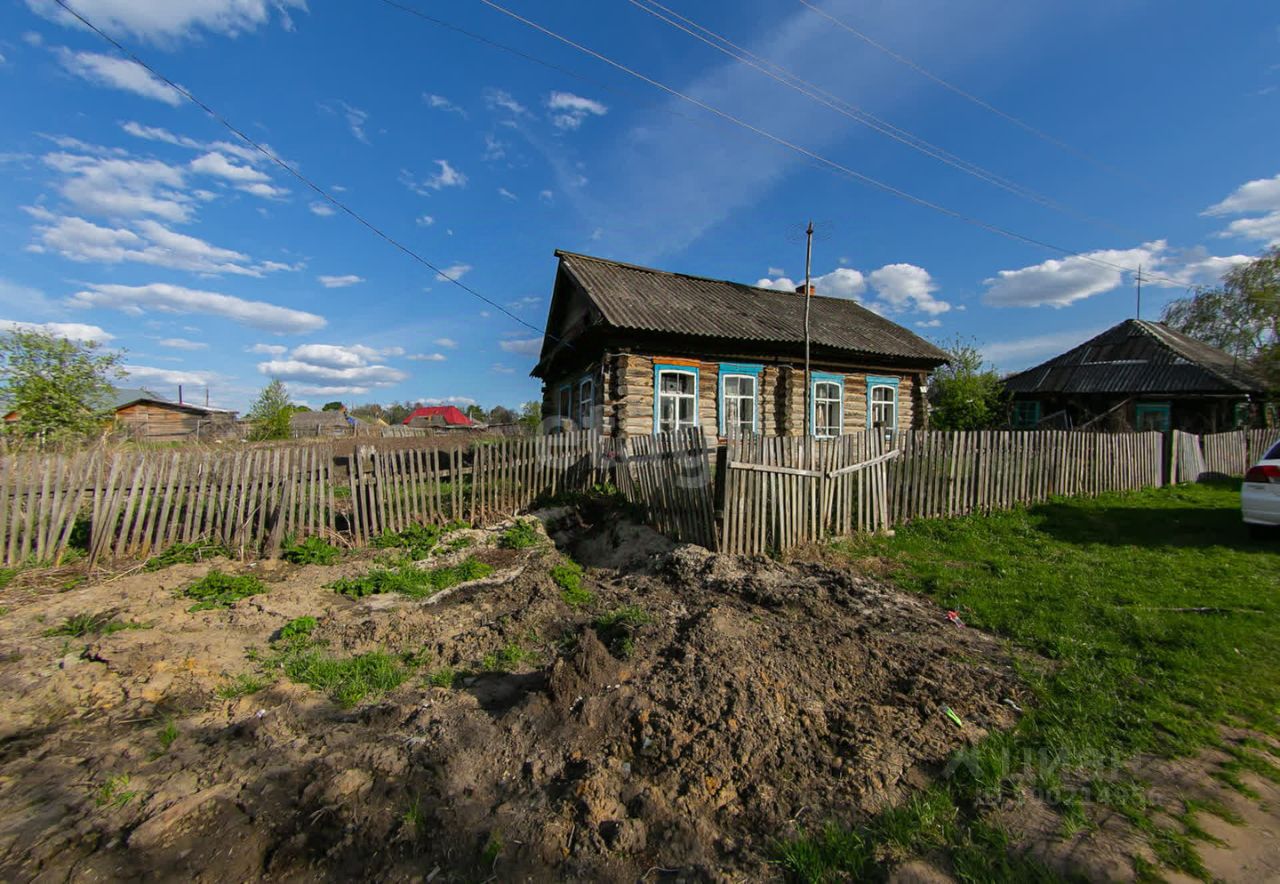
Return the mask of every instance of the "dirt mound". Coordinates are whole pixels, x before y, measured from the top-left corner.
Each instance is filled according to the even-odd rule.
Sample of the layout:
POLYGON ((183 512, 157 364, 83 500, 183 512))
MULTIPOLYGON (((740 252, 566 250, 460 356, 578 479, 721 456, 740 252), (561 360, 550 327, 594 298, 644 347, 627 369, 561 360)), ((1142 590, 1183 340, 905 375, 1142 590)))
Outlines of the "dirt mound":
POLYGON ((949 623, 935 606, 869 578, 822 567, 716 556, 692 547, 646 552, 646 574, 591 568, 583 580, 595 601, 571 608, 549 575, 559 556, 549 544, 517 553, 495 548, 492 534, 470 553, 497 570, 433 605, 397 595, 350 600, 323 585, 368 570, 368 561, 271 570, 268 593, 236 601, 229 609, 190 613, 174 592, 210 567, 182 566, 36 598, 0 619, 0 878, 152 877, 208 880, 375 877, 396 880, 498 878, 635 880, 650 870, 687 879, 770 878, 769 845, 801 821, 846 818, 878 807, 943 763, 952 750, 1014 720, 1005 698, 1023 699, 1009 660, 996 640, 949 623), (271 667, 271 639, 292 617, 315 616, 317 646, 339 656, 379 650, 401 656, 415 674, 390 692, 347 709, 271 667), (41 634, 75 613, 109 611, 153 626, 73 639, 41 634), (276 682, 258 693, 221 700, 232 677, 258 672, 276 682))

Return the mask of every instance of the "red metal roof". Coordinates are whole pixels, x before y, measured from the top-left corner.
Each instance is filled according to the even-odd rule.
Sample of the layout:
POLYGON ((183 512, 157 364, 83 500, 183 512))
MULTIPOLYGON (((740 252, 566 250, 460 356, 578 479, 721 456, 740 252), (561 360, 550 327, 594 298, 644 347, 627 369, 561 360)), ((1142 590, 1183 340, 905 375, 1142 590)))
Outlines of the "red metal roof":
POLYGON ((442 418, 445 424, 452 426, 473 426, 473 421, 454 405, 444 406, 418 407, 402 422, 407 425, 415 418, 442 418))

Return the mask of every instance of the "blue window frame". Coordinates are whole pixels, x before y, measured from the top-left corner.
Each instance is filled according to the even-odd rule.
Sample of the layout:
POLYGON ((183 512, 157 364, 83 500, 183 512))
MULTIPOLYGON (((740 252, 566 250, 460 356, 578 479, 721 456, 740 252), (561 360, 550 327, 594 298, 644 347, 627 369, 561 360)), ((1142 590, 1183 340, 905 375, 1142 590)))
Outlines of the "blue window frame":
POLYGON ((738 436, 759 433, 759 386, 763 366, 754 364, 720 363, 719 368, 718 404, 719 420, 719 435, 724 436, 733 435, 738 436))
POLYGON ((818 438, 829 438, 842 435, 843 429, 844 375, 813 371, 811 375, 810 408, 810 423, 812 435, 818 438))
POLYGON ((1166 433, 1170 429, 1171 421, 1171 402, 1146 402, 1135 404, 1135 419, 1136 429, 1140 431, 1154 430, 1166 433))
POLYGON ((866 380, 867 388, 867 425, 869 429, 882 429, 895 432, 898 428, 899 408, 898 404, 900 377, 874 376, 868 375, 866 380))
POLYGON ((654 434, 698 426, 699 369, 695 366, 660 363, 654 363, 654 434))

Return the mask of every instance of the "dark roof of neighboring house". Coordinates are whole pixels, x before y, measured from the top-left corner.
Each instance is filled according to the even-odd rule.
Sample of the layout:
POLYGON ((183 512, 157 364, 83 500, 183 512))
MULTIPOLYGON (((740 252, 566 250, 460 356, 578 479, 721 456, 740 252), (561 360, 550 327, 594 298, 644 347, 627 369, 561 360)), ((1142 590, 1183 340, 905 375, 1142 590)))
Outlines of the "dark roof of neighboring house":
POLYGON ((204 406, 187 402, 179 403, 144 388, 117 388, 113 391, 112 410, 117 411, 127 406, 139 403, 151 403, 202 414, 210 414, 217 413, 232 414, 236 413, 225 409, 204 406))
POLYGON ((1037 366, 1010 376, 1004 380, 1005 388, 1014 393, 1101 394, 1228 393, 1262 393, 1266 385, 1234 357, 1158 322, 1131 319, 1126 320, 1072 349, 1037 366))
POLYGON ((409 416, 404 419, 403 424, 407 425, 412 421, 419 418, 421 423, 439 423, 449 426, 471 427, 475 422, 455 406, 426 406, 415 409, 409 416))
MULTIPOLYGON (((578 282, 607 324, 615 329, 789 345, 804 344, 803 295, 724 280, 681 274, 557 250, 561 270, 578 282)), ((810 320, 811 344, 854 354, 911 359, 940 364, 946 361, 946 353, 907 329, 875 313, 852 300, 815 294, 812 299, 810 320)), ((557 346, 549 337, 544 342, 537 375, 557 346)))

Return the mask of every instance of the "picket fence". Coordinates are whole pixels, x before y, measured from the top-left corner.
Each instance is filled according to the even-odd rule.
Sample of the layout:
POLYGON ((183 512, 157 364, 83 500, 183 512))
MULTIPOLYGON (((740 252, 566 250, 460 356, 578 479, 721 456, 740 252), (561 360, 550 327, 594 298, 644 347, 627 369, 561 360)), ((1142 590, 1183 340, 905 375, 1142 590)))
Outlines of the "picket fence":
POLYGON ((830 537, 883 529, 915 519, 956 516, 1040 502, 1054 495, 1084 495, 1157 486, 1163 482, 1162 435, 1157 432, 1110 434, 1064 431, 907 432, 890 435, 872 432, 822 440, 755 438, 728 442, 720 548, 743 555, 788 549, 830 537))
POLYGON ((709 449, 700 429, 687 428, 676 432, 653 436, 636 436, 613 441, 609 454, 613 464, 613 476, 619 490, 657 530, 679 541, 698 544, 714 549, 716 545, 714 487, 710 455, 715 449, 709 449))
POLYGON ((1173 430, 1171 445, 1170 482, 1194 482, 1213 476, 1241 476, 1274 445, 1280 442, 1280 429, 1255 428, 1213 434, 1199 435, 1173 430))

